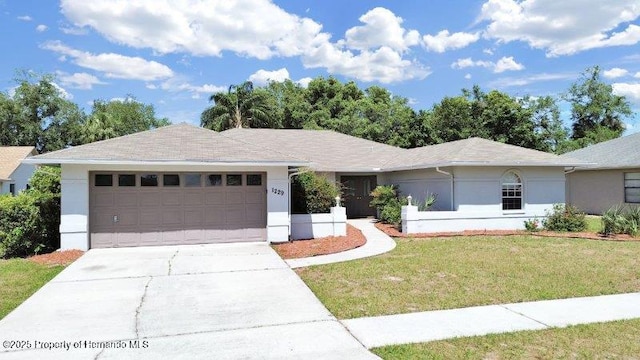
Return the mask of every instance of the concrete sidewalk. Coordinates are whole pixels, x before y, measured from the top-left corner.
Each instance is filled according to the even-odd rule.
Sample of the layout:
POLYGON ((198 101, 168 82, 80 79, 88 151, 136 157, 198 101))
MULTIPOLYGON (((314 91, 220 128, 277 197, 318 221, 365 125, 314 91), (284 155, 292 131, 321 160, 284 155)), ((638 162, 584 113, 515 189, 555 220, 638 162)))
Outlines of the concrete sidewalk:
POLYGON ((397 344, 424 342, 453 338, 528 330, 538 330, 582 324, 640 318, 640 293, 623 294, 518 303, 472 307, 459 309, 443 310, 343 320, 342 322, 355 337, 368 348, 397 344))
POLYGON ((376 228, 372 219, 358 219, 354 220, 348 220, 349 224, 362 231, 363 235, 367 238, 367 242, 362 247, 333 254, 303 258, 286 260, 287 264, 292 268, 296 268, 317 265, 341 262, 374 256, 388 252, 394 249, 396 245, 395 241, 390 237, 376 228))

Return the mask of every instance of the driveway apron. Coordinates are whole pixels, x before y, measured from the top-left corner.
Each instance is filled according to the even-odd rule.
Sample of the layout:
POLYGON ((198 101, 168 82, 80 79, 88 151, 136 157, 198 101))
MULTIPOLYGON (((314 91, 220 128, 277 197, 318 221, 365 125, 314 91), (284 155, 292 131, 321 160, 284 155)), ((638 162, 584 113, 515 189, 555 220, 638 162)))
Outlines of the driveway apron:
POLYGON ((365 349, 327 310, 300 279, 268 245, 261 243, 229 244, 103 249, 90 250, 0 322, 0 341, 15 343, 0 348, 0 359, 48 358, 59 359, 330 359, 338 358, 361 359, 378 358, 365 349))

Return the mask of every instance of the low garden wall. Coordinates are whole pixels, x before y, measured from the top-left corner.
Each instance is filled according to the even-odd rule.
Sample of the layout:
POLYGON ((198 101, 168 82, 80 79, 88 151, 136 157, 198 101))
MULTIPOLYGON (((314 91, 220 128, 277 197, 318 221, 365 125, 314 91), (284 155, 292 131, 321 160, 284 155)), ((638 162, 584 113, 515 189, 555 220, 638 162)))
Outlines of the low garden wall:
POLYGON ((418 206, 403 206, 401 214, 402 222, 402 233, 408 234, 442 232, 454 232, 468 230, 519 230, 524 229, 524 221, 536 217, 542 221, 544 216, 528 214, 524 212, 511 214, 507 213, 475 213, 456 211, 418 211, 418 206))
POLYGON ((319 238, 331 236, 346 236, 346 222, 347 220, 345 207, 332 207, 330 213, 312 214, 291 214, 291 239, 294 240, 319 238))

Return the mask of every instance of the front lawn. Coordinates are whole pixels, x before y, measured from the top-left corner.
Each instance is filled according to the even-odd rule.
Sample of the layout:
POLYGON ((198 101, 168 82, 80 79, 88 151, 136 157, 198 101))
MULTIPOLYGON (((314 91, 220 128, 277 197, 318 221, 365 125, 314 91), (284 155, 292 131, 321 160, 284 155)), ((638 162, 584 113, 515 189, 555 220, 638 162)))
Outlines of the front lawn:
POLYGON ((341 319, 483 305, 632 292, 640 291, 640 242, 621 242, 558 238, 540 238, 525 235, 501 237, 482 236, 423 239, 397 238, 398 247, 391 252, 372 258, 300 269, 298 273, 330 311, 341 319))
POLYGON ((0 319, 4 318, 5 316, 29 297, 66 267, 62 265, 43 265, 27 259, 16 258, 18 259, 0 260, 0 319))
POLYGON ((591 215, 586 215, 585 219, 587 223, 587 227, 586 231, 590 232, 599 233, 601 232, 603 228, 602 223, 601 216, 591 215))
POLYGON ((371 350, 384 359, 569 359, 613 359, 618 358, 637 359, 640 352, 640 319, 574 326, 567 328, 560 328, 536 331, 527 331, 505 334, 471 337, 417 344, 399 345, 376 348, 371 350))

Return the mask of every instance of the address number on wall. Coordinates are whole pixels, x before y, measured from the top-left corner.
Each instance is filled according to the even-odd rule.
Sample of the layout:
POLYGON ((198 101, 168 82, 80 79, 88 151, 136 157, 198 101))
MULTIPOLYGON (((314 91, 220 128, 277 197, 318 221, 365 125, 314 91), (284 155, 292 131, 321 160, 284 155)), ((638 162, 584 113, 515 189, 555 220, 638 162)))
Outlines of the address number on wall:
POLYGON ((280 189, 274 188, 272 186, 271 191, 271 192, 275 194, 280 196, 284 196, 285 195, 285 191, 280 189))

